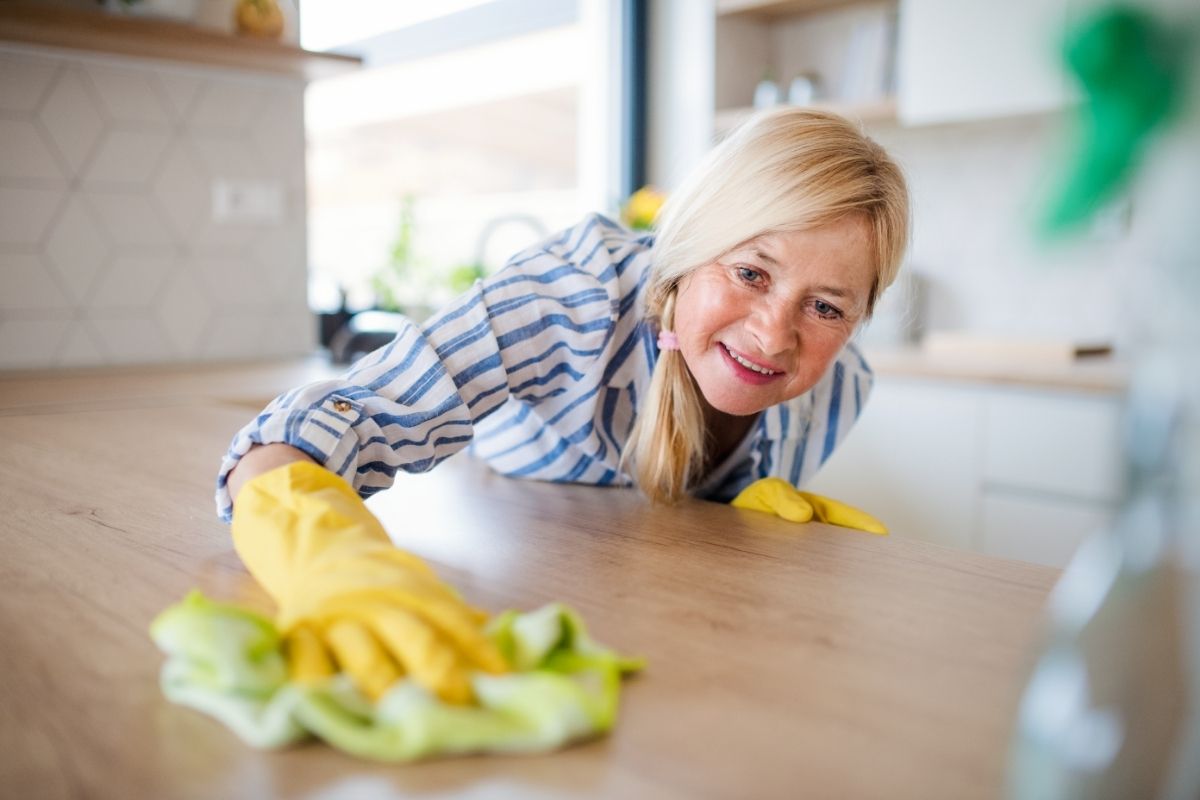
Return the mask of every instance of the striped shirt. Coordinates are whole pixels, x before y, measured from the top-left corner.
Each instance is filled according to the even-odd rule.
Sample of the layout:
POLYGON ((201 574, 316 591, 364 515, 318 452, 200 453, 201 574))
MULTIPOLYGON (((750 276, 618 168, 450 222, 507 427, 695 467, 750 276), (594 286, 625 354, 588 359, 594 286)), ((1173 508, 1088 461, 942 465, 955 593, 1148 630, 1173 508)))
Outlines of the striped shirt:
MULTIPOLYGON (((231 519, 232 506, 226 484, 229 471, 254 444, 287 443, 348 480, 364 498, 390 486, 398 472, 423 472, 466 447, 500 473, 514 477, 602 485, 632 485, 631 477, 619 468, 620 457, 657 358, 656 331, 644 318, 642 293, 652 259, 652 236, 634 234, 601 215, 591 215, 575 226, 515 256, 504 269, 482 281, 422 325, 409 322, 392 342, 358 361, 341 380, 312 383, 280 395, 236 435, 219 469, 216 503, 223 519, 231 519)), ((857 419, 872 385, 872 372, 856 348, 848 343, 815 387, 790 401, 765 409, 714 485, 704 485, 704 497, 725 502, 754 480, 777 475, 799 487, 818 470, 857 419)))

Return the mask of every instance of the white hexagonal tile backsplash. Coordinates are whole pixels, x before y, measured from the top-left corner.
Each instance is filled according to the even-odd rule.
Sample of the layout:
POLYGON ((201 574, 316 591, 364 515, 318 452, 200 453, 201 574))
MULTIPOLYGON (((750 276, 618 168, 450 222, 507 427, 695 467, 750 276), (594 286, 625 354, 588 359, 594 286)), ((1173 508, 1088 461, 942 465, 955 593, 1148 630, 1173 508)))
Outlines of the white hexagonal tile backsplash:
POLYGON ((24 369, 41 367, 53 362, 64 341, 71 323, 68 318, 17 318, 0 319, 0 362, 8 368, 24 369))
POLYGON ((176 269, 168 279, 166 289, 156 298, 155 311, 162 326, 177 351, 199 358, 205 341, 205 335, 209 327, 213 305, 207 298, 207 294, 189 269, 176 269))
POLYGON ((0 119, 0 173, 0 179, 23 179, 59 181, 64 178, 64 171, 47 145, 33 120, 25 119, 0 119))
POLYGON ((112 57, 94 58, 6 47, 0 49, 0 322, 0 369, 260 358, 308 353, 315 345, 315 324, 305 302, 306 256, 302 177, 304 173, 303 84, 293 80, 112 57), (214 181, 246 179, 279 183, 289 197, 284 221, 277 224, 228 224, 215 221, 212 212, 214 181))
POLYGON ((180 121, 185 119, 188 111, 203 87, 205 81, 194 75, 175 72, 163 72, 158 75, 159 84, 162 88, 167 101, 167 105, 172 112, 175 120, 180 121))
MULTIPOLYGON (((156 200, 180 240, 188 241, 194 232, 208 220, 211 203, 211 180, 189 141, 179 139, 173 141, 156 174, 152 190, 156 200)), ((285 228, 290 236, 295 232, 289 228, 285 228)))
POLYGON ((153 308, 169 277, 178 267, 174 253, 169 249, 139 253, 122 253, 114 257, 96 284, 89 304, 96 309, 134 309, 142 311, 153 308))
POLYGON ((66 367, 75 367, 96 366, 111 362, 111 358, 104 353, 97 342, 99 336, 83 320, 70 323, 66 336, 55 356, 55 365, 66 367))
POLYGON ((96 149, 83 174, 85 183, 139 187, 150 181, 170 142, 170 137, 167 131, 141 130, 108 130, 96 149))
POLYGON ((163 213, 149 193, 135 189, 120 191, 99 191, 88 189, 82 195, 104 228, 107 235, 116 246, 127 249, 168 246, 174 242, 173 232, 167 224, 163 213))
POLYGON ((41 245, 57 214, 68 196, 64 189, 32 186, 26 181, 9 186, 0 180, 0 242, 11 248, 22 249, 35 248, 41 245))
POLYGON ((247 132, 253 120, 262 112, 264 104, 271 94, 261 86, 241 84, 209 82, 200 92, 188 115, 188 122, 194 129, 209 129, 241 135, 247 132))
POLYGON ((105 123, 97 101, 90 90, 80 69, 69 63, 60 70, 58 79, 51 89, 37 116, 38 120, 46 138, 57 150, 65 161, 73 174, 78 174, 83 168, 95 145, 103 134, 105 123))
POLYGON ((30 113, 35 110, 54 78, 59 68, 59 61, 49 58, 39 58, 0 52, 0 109, 7 112, 30 113))
POLYGON ((96 332, 101 347, 111 363, 160 363, 173 360, 175 354, 157 319, 151 315, 106 315, 102 312, 97 312, 89 317, 90 329, 96 332))
POLYGON ((32 253, 0 253, 0 285, 5 288, 0 294, 0 310, 19 310, 70 309, 73 302, 40 256, 32 253))
POLYGON ((101 102, 107 119, 114 124, 130 123, 161 127, 167 127, 173 120, 163 91, 159 86, 154 71, 141 66, 115 67, 86 63, 84 69, 101 102))
POLYGON ((73 300, 79 305, 86 305, 93 282, 111 253, 110 239, 97 222, 87 204, 78 196, 71 196, 63 213, 58 219, 44 249, 50 265, 73 300))

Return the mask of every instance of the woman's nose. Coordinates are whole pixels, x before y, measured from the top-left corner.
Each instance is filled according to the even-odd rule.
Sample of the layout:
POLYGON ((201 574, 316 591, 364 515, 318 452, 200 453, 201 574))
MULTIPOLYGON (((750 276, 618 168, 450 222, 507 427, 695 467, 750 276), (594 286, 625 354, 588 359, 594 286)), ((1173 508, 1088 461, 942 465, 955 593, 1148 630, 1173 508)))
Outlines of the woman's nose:
POLYGON ((763 355, 771 355, 785 352, 795 346, 798 334, 792 313, 781 304, 761 303, 748 318, 747 325, 749 331, 756 341, 763 355))

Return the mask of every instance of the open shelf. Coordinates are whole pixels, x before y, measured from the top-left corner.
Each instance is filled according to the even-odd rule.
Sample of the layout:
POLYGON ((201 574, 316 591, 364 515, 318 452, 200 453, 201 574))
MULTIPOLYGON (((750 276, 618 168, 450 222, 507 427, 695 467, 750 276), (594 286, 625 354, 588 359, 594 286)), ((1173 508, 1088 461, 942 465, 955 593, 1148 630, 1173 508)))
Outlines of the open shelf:
POLYGON ((199 65, 267 72, 309 80, 345 73, 361 67, 361 58, 313 52, 280 42, 229 35, 177 22, 141 17, 131 17, 69 7, 5 1, 0 3, 0 42, 14 42, 83 51, 189 63, 199 65))
POLYGON ((737 15, 754 16, 768 18, 824 10, 863 2, 863 0, 717 0, 716 8, 718 16, 737 15))
MULTIPOLYGON (((866 123, 873 122, 889 122, 897 119, 897 104, 895 98, 890 97, 867 103, 856 103, 836 102, 814 103, 806 107, 839 114, 850 119, 866 123)), ((725 134, 754 114, 757 109, 747 107, 743 108, 720 109, 716 111, 714 119, 715 132, 720 136, 725 134)))

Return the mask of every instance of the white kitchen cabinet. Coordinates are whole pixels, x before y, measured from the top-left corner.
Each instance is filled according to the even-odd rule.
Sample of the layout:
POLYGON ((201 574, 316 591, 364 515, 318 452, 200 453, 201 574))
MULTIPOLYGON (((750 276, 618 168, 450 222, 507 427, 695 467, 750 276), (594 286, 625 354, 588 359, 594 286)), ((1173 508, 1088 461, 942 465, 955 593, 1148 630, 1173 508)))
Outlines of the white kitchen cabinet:
POLYGON ((1120 409, 1113 396, 1022 390, 993 390, 984 396, 985 423, 983 479, 986 484, 1046 492, 1098 502, 1112 502, 1118 498, 1122 480, 1122 467, 1119 459, 1120 409))
POLYGON ((1085 536, 1111 520, 1124 490, 1119 441, 1120 393, 880 375, 861 417, 849 436, 806 488, 858 506, 880 518, 895 535, 1031 562, 1062 566, 1085 536))
POLYGON ((849 437, 841 444, 807 488, 862 508, 882 519, 892 532, 962 549, 972 549, 976 500, 979 484, 978 465, 982 431, 980 402, 974 389, 943 385, 934 389, 925 381, 887 380, 877 385, 849 437))
POLYGON ((1062 108, 1069 98, 1069 83, 1061 66, 1061 43, 1068 16, 1068 0, 1017 0, 1001 3, 990 0, 900 0, 897 58, 898 114, 904 124, 933 124, 1041 112, 1062 108))
POLYGON ((1038 495, 1000 489, 987 489, 981 497, 979 550, 988 555, 1033 562, 1058 567, 1063 566, 1086 537, 1110 523, 1114 515, 1114 506, 1058 497, 1038 495))

